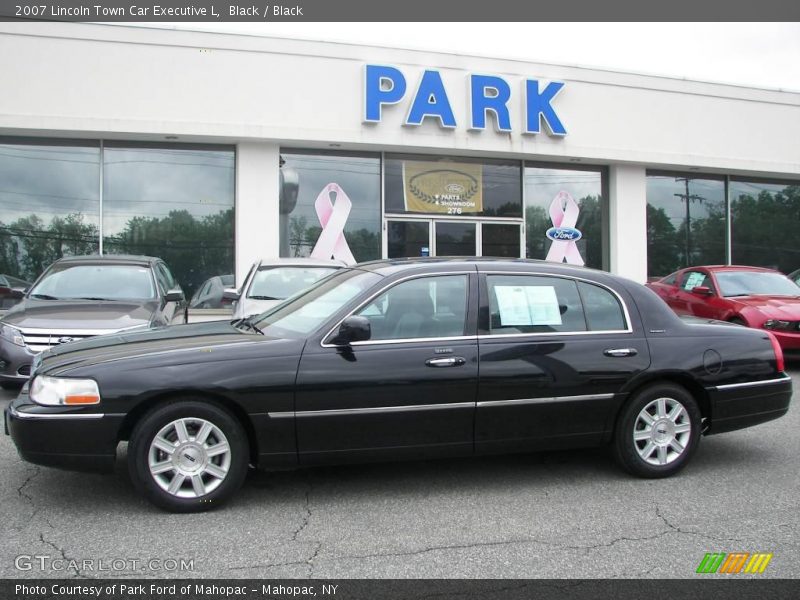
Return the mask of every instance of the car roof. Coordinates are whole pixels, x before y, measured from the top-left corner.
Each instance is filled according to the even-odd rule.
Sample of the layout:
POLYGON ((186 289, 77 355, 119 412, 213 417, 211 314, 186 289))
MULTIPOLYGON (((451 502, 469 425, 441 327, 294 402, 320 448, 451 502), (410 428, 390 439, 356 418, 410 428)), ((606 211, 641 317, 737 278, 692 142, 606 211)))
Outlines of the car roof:
POLYGON ((268 266, 293 266, 332 267, 340 268, 348 266, 343 261, 319 259, 307 257, 290 257, 285 258, 265 258, 258 261, 261 267, 268 266))
POLYGON ((108 254, 102 255, 86 255, 63 257, 55 262, 59 264, 70 263, 93 263, 128 264, 150 264, 161 259, 154 257, 139 255, 108 254))
POLYGON ((483 257, 414 257, 371 261, 354 265, 353 268, 370 271, 386 276, 394 275, 399 272, 412 271, 424 272, 429 271, 445 270, 449 271, 466 270, 489 271, 502 270, 528 272, 533 271, 571 275, 576 277, 597 276, 610 277, 611 273, 586 267, 533 259, 518 259, 483 257))
POLYGON ((778 272, 773 269, 753 266, 741 265, 710 265, 712 266, 696 267, 689 267, 692 268, 704 268, 714 272, 735 271, 771 272, 778 272))

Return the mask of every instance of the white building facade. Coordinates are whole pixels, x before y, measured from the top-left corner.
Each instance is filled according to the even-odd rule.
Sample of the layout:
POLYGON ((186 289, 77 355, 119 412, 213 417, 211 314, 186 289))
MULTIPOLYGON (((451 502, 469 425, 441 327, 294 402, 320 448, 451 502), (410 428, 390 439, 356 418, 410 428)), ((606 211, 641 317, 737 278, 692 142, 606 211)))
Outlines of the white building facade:
POLYGON ((580 262, 640 281, 692 264, 746 263, 792 270, 800 267, 800 94, 563 66, 386 48, 196 32, 82 24, 0 22, 3 93, 0 98, 0 271, 29 280, 50 260, 69 253, 118 252, 162 255, 190 291, 215 274, 235 273, 239 282, 256 257, 316 255, 360 261, 386 257, 463 255, 514 256, 580 262))

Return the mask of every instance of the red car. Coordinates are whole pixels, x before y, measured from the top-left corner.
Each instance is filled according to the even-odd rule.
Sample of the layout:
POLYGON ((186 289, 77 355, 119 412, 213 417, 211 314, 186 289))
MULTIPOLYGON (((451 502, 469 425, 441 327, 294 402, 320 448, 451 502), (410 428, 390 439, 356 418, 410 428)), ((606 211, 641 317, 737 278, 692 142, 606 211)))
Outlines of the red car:
POLYGON ((800 351, 800 288, 782 273, 769 269, 744 266, 702 266, 683 269, 661 279, 647 284, 678 314, 727 321, 770 331, 777 339, 784 351, 800 351))

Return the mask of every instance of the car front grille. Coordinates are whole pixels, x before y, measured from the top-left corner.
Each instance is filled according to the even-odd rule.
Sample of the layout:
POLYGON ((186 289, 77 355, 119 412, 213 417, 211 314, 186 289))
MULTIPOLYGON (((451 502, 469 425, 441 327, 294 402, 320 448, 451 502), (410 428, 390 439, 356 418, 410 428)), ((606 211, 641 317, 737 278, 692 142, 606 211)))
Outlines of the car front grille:
POLYGON ((57 330, 28 328, 20 328, 23 338, 25 344, 31 352, 38 353, 49 349, 54 346, 73 341, 77 341, 98 335, 115 332, 115 330, 83 330, 61 329, 57 330))

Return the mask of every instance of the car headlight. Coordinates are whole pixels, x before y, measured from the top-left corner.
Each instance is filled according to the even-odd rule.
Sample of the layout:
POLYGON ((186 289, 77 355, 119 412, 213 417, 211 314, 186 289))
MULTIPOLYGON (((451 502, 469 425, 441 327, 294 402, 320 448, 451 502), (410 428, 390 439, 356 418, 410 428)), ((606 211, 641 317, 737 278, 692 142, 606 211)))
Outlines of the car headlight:
POLYGON ((5 323, 0 323, 0 336, 13 344, 23 347, 25 347, 24 339, 20 330, 12 326, 5 323))
POLYGON ((763 326, 765 329, 776 330, 786 330, 791 328, 795 324, 791 321, 772 319, 770 319, 765 322, 763 326))
POLYGON ((39 375, 34 378, 30 385, 29 397, 38 404, 48 406, 75 405, 91 405, 100 403, 99 390, 96 381, 89 379, 80 379, 51 377, 39 375))

